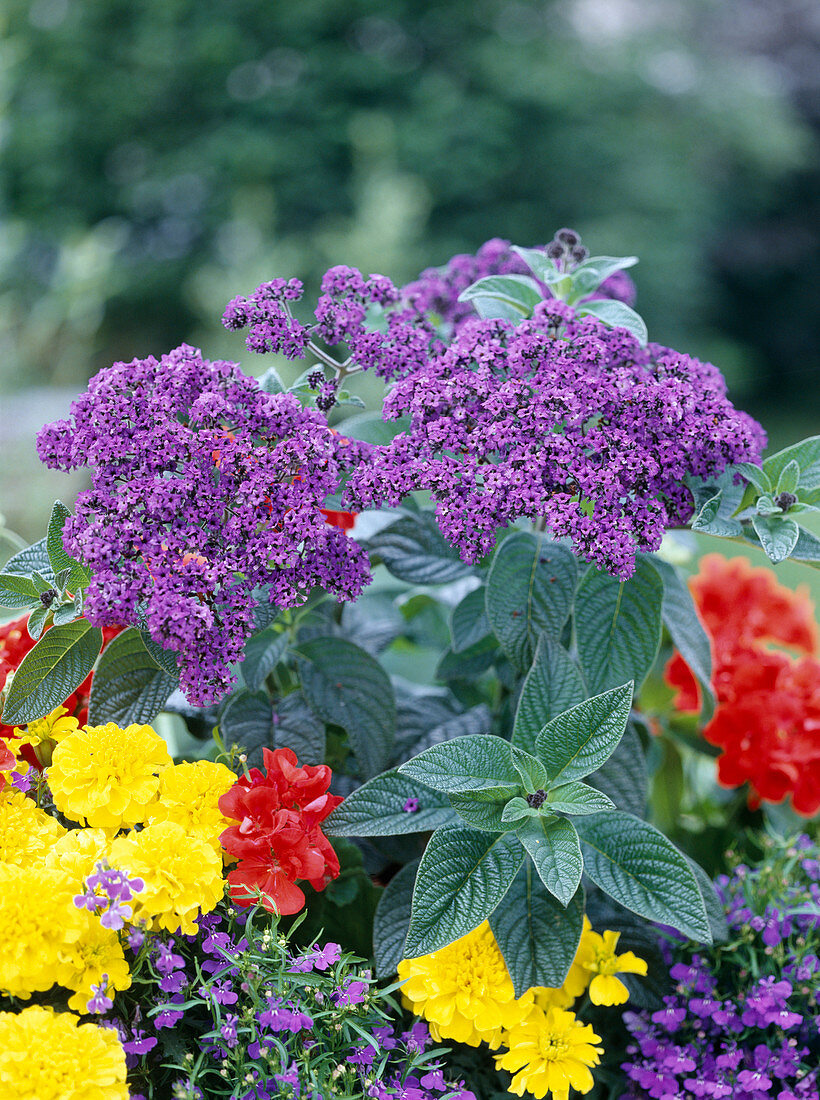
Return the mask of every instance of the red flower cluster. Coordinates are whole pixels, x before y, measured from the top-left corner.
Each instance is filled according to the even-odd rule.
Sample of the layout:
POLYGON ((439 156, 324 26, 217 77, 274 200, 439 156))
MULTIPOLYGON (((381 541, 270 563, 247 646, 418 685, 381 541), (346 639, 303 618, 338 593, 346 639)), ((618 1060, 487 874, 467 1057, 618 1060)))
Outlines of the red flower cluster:
POLYGON ((257 887, 264 894, 263 903, 268 910, 282 914, 295 914, 305 905, 305 895, 295 882, 306 879, 315 890, 322 890, 340 871, 338 858, 319 825, 343 799, 328 792, 332 771, 327 765, 299 767, 292 749, 262 750, 266 774, 255 767, 218 800, 220 809, 225 816, 239 822, 221 833, 220 841, 226 851, 239 859, 238 866, 227 875, 230 893, 235 904, 246 907, 256 903, 254 892, 257 887))
MULTIPOLYGON (((713 643, 713 685, 717 702, 715 714, 702 732, 705 739, 724 750, 718 760, 718 781, 728 788, 750 783, 750 804, 756 806, 763 800, 778 802, 790 794, 795 811, 808 817, 820 811, 820 666, 817 631, 812 604, 805 591, 794 592, 779 584, 771 570, 752 567, 745 558, 726 559, 715 554, 703 558, 700 573, 689 582, 698 612, 713 643), (800 657, 771 647, 772 643, 798 650, 800 657)), ((680 654, 675 654, 665 669, 666 682, 679 690, 674 705, 683 712, 700 710, 699 686, 680 654)))
MULTIPOLYGON (((36 644, 27 631, 28 613, 16 619, 0 625, 0 691, 2 689, 10 672, 16 671, 25 656, 36 644)), ((82 726, 87 722, 90 691, 93 675, 93 671, 62 704, 67 708, 69 715, 76 717, 82 726)), ((103 627, 103 648, 121 631, 122 627, 103 627)), ((43 767, 28 746, 23 746, 22 753, 25 759, 39 770, 43 767)), ((14 727, 0 723, 0 738, 12 737, 14 727)))

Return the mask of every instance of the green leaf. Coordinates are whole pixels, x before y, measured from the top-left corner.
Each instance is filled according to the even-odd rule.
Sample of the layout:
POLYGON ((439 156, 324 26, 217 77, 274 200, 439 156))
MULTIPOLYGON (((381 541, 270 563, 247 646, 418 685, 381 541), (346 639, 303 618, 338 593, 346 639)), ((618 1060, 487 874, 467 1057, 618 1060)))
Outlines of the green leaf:
POLYGON ((523 683, 516 713, 512 738, 513 743, 530 752, 534 751, 537 736, 547 723, 556 716, 584 700, 586 694, 580 672, 567 651, 552 639, 543 634, 537 646, 534 662, 523 683))
POLYGON ((548 773, 543 763, 538 759, 519 747, 511 745, 510 748, 513 765, 518 773, 525 788, 530 793, 546 788, 548 781, 548 773))
POLYGON ((801 474, 800 465, 793 459, 783 467, 778 480, 775 493, 778 494, 785 492, 794 494, 796 491, 800 482, 801 474))
POLYGON ((510 743, 499 737, 491 735, 467 735, 431 747, 400 766, 399 773, 436 790, 448 793, 464 793, 470 791, 493 791, 510 796, 518 792, 521 785, 520 778, 511 760, 510 743))
POLYGON ((434 832, 421 859, 413 895, 410 924, 405 945, 406 957, 413 958, 439 950, 477 928, 498 907, 511 885, 524 859, 524 851, 513 833, 496 836, 460 826, 448 826, 434 832))
POLYGON ((631 267, 639 262, 638 257, 632 256, 618 258, 603 256, 596 256, 588 259, 577 266, 572 272, 573 294, 571 301, 581 298, 597 289, 605 280, 618 271, 631 267))
POLYGON ((380 413, 363 413, 345 419, 343 425, 345 437, 363 441, 378 445, 387 445, 398 435, 410 428, 409 418, 402 417, 385 422, 380 413))
POLYGON ((241 665, 242 676, 252 693, 261 689, 268 675, 282 659, 288 647, 289 637, 287 632, 277 630, 273 627, 269 627, 262 631, 253 635, 245 645, 243 661, 241 665))
POLYGON ((512 246, 512 251, 518 254, 540 282, 551 285, 566 278, 566 272, 559 271, 553 260, 543 250, 522 248, 517 246, 512 246))
POLYGON ((102 632, 82 619, 69 624, 53 627, 45 635, 23 659, 17 670, 5 702, 2 719, 8 725, 27 723, 43 717, 63 703, 82 682, 91 670, 102 646, 102 632))
POLYGON ((317 765, 324 763, 326 752, 326 738, 324 724, 315 717, 299 691, 294 691, 279 701, 275 706, 273 712, 273 748, 292 748, 300 764, 317 765))
POLYGON ((665 836, 649 824, 630 814, 617 811, 579 819, 577 823, 584 858, 585 872, 595 884, 626 908, 649 920, 672 926, 695 941, 711 943, 712 939, 703 898, 695 876, 684 857, 665 836))
POLYGON ((658 574, 649 562, 638 557, 634 575, 626 582, 590 568, 581 582, 576 600, 576 631, 579 660, 590 691, 597 693, 634 679, 635 691, 639 690, 656 657, 661 637, 663 586, 658 574))
POLYGON ((543 633, 557 640, 570 613, 577 579, 577 564, 575 558, 565 547, 549 541, 546 536, 519 532, 505 539, 496 551, 489 574, 486 590, 487 614, 495 634, 506 654, 520 671, 525 671, 533 662, 539 639, 543 633))
POLYGON ((404 754, 400 760, 405 760, 408 756, 420 753, 426 749, 454 738, 469 735, 490 734, 492 725, 492 713, 485 704, 479 704, 462 713, 455 714, 424 732, 412 745, 411 751, 404 754))
POLYGON ((285 392, 285 387, 278 373, 274 367, 269 367, 262 375, 257 378, 257 382, 261 390, 266 393, 272 395, 280 394, 285 392))
POLYGON ((792 559, 807 563, 816 567, 820 567, 820 539, 805 528, 800 528, 798 539, 791 553, 792 559))
POLYGON ((632 704, 632 684, 628 683, 586 700, 553 719, 539 734, 535 746, 536 755, 544 762, 552 784, 562 784, 582 778, 601 767, 615 750, 624 733, 632 704))
POLYGON ((2 572, 0 576, 0 605, 10 609, 14 609, 34 607, 42 607, 39 590, 30 577, 12 573, 2 572))
POLYGON ((432 512, 422 512, 415 515, 405 515, 367 540, 366 547, 371 554, 376 554, 392 575, 408 583, 425 585, 447 583, 467 575, 473 571, 473 567, 463 561, 441 533, 432 512))
POLYGON ((10 574, 29 576, 35 571, 39 571, 50 583, 56 587, 54 571, 52 570, 47 548, 47 540, 43 538, 12 556, 3 567, 3 575, 10 574))
POLYGON ((514 823, 528 817, 538 816, 538 810, 530 806, 524 798, 520 796, 515 796, 508 801, 504 807, 501 816, 501 822, 504 827, 508 827, 514 823))
POLYGON ((376 974, 381 979, 388 978, 396 972, 398 964, 404 957, 404 944, 410 921, 412 898, 418 867, 420 860, 414 860, 401 868, 385 887, 376 909, 373 926, 373 950, 376 966, 376 974))
POLYGON ((609 299, 597 299, 583 303, 576 307, 576 311, 579 316, 594 316, 608 326, 626 329, 638 340, 641 345, 646 345, 648 338, 648 332, 645 322, 636 311, 621 301, 609 299))
POLYGON ((696 677, 707 699, 714 705, 714 697, 711 686, 712 664, 710 639, 697 614, 691 592, 678 571, 673 565, 655 556, 646 556, 657 571, 663 584, 662 617, 673 643, 696 677))
POLYGON ((773 488, 770 478, 763 468, 751 463, 742 462, 737 464, 732 467, 733 470, 739 473, 761 493, 770 493, 773 488))
POLYGON ((62 539, 62 533, 65 522, 71 514, 68 508, 60 501, 56 501, 53 506, 47 533, 46 542, 47 553, 52 570, 56 574, 63 570, 68 570, 69 574, 65 585, 73 594, 79 589, 87 586, 91 578, 91 572, 65 551, 62 539))
POLYGON ((648 780, 645 756, 641 740, 631 720, 616 750, 601 768, 590 774, 587 778, 588 783, 605 794, 619 807, 638 816, 644 816, 646 811, 648 780))
POLYGON ((486 613, 484 585, 469 592, 452 611, 450 625, 453 652, 458 653, 481 641, 491 633, 491 627, 486 613))
POLYGON ((577 833, 572 823, 565 818, 553 817, 539 817, 526 819, 516 830, 516 834, 531 858, 544 885, 557 900, 565 907, 578 890, 584 866, 577 833))
POLYGON ((476 299, 496 299, 505 303, 515 309, 519 318, 531 316, 535 306, 543 300, 543 295, 535 280, 528 276, 511 274, 500 276, 490 276, 480 279, 462 292, 459 297, 459 302, 470 302, 476 299))
POLYGON ((300 644, 297 651, 301 657, 300 666, 302 691, 310 707, 322 720, 342 727, 346 732, 363 776, 367 778, 383 770, 389 762, 395 734, 396 713, 393 689, 386 672, 370 654, 346 639, 328 636, 300 644))
POLYGON ((797 442, 763 461, 763 468, 772 484, 778 484, 785 468, 793 461, 797 463, 800 473, 798 485, 800 489, 811 490, 820 488, 820 434, 797 442))
POLYGON ((496 639, 489 635, 461 652, 455 653, 451 650, 445 651, 435 671, 435 679, 444 681, 457 680, 474 680, 492 666, 501 654, 496 639))
POLYGON ((178 661, 176 652, 161 646, 152 638, 149 632, 145 630, 140 632, 143 644, 145 648, 155 662, 156 666, 178 682, 179 678, 178 661))
POLYGON ((161 671, 147 651, 137 630, 129 628, 112 639, 102 653, 92 681, 89 705, 89 724, 98 726, 112 721, 122 727, 134 724, 150 724, 160 711, 179 682, 161 671))
MULTIPOLYGON (((70 602, 62 604, 54 612, 53 620, 55 625, 62 625, 72 621, 82 614, 84 601, 82 588, 78 588, 75 596, 70 602)), ((29 630, 30 628, 30 618, 29 620, 29 630)))
POLYGON ((544 809, 555 811, 572 815, 585 815, 614 809, 615 805, 607 795, 593 787, 577 780, 551 789, 544 809))
POLYGON ((534 986, 560 988, 565 980, 579 945, 583 925, 584 897, 580 888, 565 908, 545 890, 531 863, 527 861, 517 875, 505 898, 505 902, 490 917, 491 928, 504 958, 518 997, 534 986))
POLYGON ((27 620, 26 627, 30 637, 35 640, 40 638, 46 625, 46 622, 50 614, 50 610, 40 605, 32 610, 29 615, 27 620))
POLYGON ((263 748, 273 748, 273 710, 270 698, 264 691, 252 692, 247 689, 239 689, 229 697, 219 718, 219 727, 222 738, 227 745, 236 744, 250 756, 254 755, 257 761, 261 758, 263 748))
POLYGON ((323 829, 329 836, 388 836, 430 831, 455 820, 448 798, 393 769, 373 778, 350 793, 323 823, 323 829), (419 809, 413 813, 402 808, 410 798, 419 800, 419 809))
POLYGON ((762 548, 773 563, 777 564, 789 557, 797 544, 800 533, 800 529, 794 520, 775 516, 765 516, 753 515, 752 520, 752 525, 760 541, 762 548))
POLYGON ((684 855, 696 879, 701 892, 714 944, 726 943, 729 937, 726 913, 723 904, 717 894, 713 882, 701 866, 688 856, 684 855))
POLYGON ((475 791, 467 793, 448 795, 451 806, 467 824, 476 829, 496 833, 504 832, 508 827, 503 815, 508 802, 508 796, 494 791, 475 791))

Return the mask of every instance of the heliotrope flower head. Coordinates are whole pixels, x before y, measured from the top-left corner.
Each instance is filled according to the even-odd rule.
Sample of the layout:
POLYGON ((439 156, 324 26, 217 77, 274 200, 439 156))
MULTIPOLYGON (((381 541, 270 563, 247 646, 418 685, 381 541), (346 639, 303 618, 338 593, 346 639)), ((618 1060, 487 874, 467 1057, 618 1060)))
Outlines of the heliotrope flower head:
POLYGON ((324 418, 289 394, 268 395, 233 363, 208 361, 195 349, 184 345, 165 356, 117 364, 99 373, 72 406, 72 419, 49 424, 38 435, 38 452, 47 465, 66 470, 87 465, 92 471, 92 487, 78 495, 76 514, 67 521, 63 534, 65 548, 89 567, 93 578, 86 591, 85 614, 96 626, 114 622, 147 628, 156 643, 178 654, 181 688, 195 705, 219 700, 233 681, 229 665, 241 659, 260 589, 278 607, 294 607, 317 585, 342 598, 355 598, 370 577, 365 552, 321 514, 327 498, 337 492, 346 462, 355 462, 361 447, 331 432, 324 418))
POLYGON ((555 1100, 568 1100, 570 1088, 582 1093, 590 1092, 595 1082, 590 1068, 599 1064, 603 1049, 598 1045, 600 1038, 590 1025, 585 1025, 571 1012, 552 1006, 545 1010, 536 1006, 524 1022, 511 1029, 504 1039, 509 1051, 495 1057, 499 1066, 514 1073, 510 1091, 521 1097, 525 1091, 540 1100, 550 1092, 555 1100))
POLYGON ((432 347, 424 361, 396 382, 383 405, 386 418, 408 417, 411 425, 354 470, 345 499, 355 508, 396 503, 418 488, 432 492, 440 529, 467 561, 476 561, 494 546, 496 531, 521 518, 544 518, 556 537, 571 539, 576 553, 624 579, 633 573, 635 550, 657 550, 666 527, 689 520, 694 504, 684 481, 688 475, 714 476, 733 462, 758 459, 765 436, 757 425, 728 402, 722 377, 714 366, 659 346, 642 347, 625 329, 611 328, 590 317, 580 319, 563 303, 548 299, 537 306, 530 321, 465 319, 448 346, 432 347))
POLYGON ((128 873, 129 877, 142 879, 143 888, 134 898, 133 924, 146 920, 153 928, 188 934, 196 933, 198 912, 209 913, 223 896, 222 861, 211 844, 200 836, 188 834, 176 823, 167 820, 116 838, 110 846, 109 864, 128 873))
POLYGON ((432 1036, 437 1041, 449 1039, 475 1046, 484 1041, 496 1049, 501 1041, 502 1030, 512 1028, 526 1018, 532 1007, 532 996, 525 995, 516 1000, 513 984, 502 955, 487 921, 474 931, 436 952, 414 959, 406 959, 399 963, 398 976, 404 983, 401 988, 405 1004, 428 1022, 432 1036))
POLYGON ((172 765, 161 773, 157 801, 151 805, 146 819, 151 822, 172 821, 179 825, 188 833, 203 836, 219 849, 219 836, 231 822, 219 810, 219 800, 237 781, 236 775, 223 764, 203 760, 172 765))
POLYGON ((305 903, 304 893, 296 884, 297 880, 307 880, 314 889, 321 890, 340 873, 338 858, 319 825, 342 799, 328 792, 332 771, 325 765, 300 767, 291 749, 266 750, 262 752, 266 772, 255 768, 237 780, 230 790, 219 799, 219 808, 225 816, 238 823, 225 830, 219 838, 225 850, 239 859, 239 865, 227 875, 231 896, 235 903, 244 907, 255 904, 259 890, 266 908, 285 914, 297 913, 305 903))
POLYGON ((172 763, 165 743, 150 726, 132 725, 123 729, 112 722, 102 726, 81 728, 68 735, 54 750, 52 766, 48 769, 48 781, 57 809, 71 819, 92 827, 115 830, 145 821, 148 806, 157 798, 160 773, 172 763))
POLYGON ((116 1031, 87 1022, 72 1013, 56 1012, 49 1007, 31 1006, 18 1013, 0 1012, 0 1089, 4 1095, 24 1100, 128 1100, 125 1054, 116 1031))
POLYGON ((24 866, 45 861, 50 849, 66 832, 57 820, 39 808, 33 800, 12 786, 5 786, 0 791, 0 863, 14 864, 24 866))

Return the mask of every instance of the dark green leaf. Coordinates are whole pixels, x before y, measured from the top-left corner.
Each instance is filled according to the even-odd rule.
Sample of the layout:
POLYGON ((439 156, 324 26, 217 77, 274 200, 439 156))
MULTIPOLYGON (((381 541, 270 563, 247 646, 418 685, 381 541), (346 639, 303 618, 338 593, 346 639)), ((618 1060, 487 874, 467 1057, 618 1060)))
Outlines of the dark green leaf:
POLYGON ((492 726, 492 715, 488 707, 484 704, 480 704, 460 714, 454 715, 426 732, 413 744, 412 753, 417 754, 432 746, 454 738, 470 735, 489 734, 492 726))
POLYGON ((268 675, 282 659, 288 647, 289 637, 288 632, 278 631, 272 626, 251 637, 245 645, 244 660, 241 665, 242 675, 250 691, 255 692, 262 688, 268 675))
POLYGON ((60 501, 56 501, 52 510, 46 541, 46 546, 51 568, 55 574, 68 569, 68 574, 65 585, 72 594, 79 589, 87 586, 91 578, 90 572, 73 557, 65 551, 62 539, 62 532, 66 520, 71 514, 68 508, 60 501))
POLYGON ((413 958, 439 950, 477 928, 501 903, 524 859, 524 851, 512 832, 496 836, 460 826, 448 826, 434 832, 421 859, 413 895, 411 920, 405 945, 406 957, 413 958))
POLYGON ((626 329, 643 345, 647 344, 648 336, 648 331, 644 321, 637 312, 623 302, 612 299, 597 299, 585 302, 576 307, 576 311, 579 316, 593 315, 608 326, 626 329))
POLYGON ((447 681, 476 678, 492 666, 500 655, 498 645, 494 637, 488 636, 458 654, 449 649, 444 653, 436 669, 435 679, 447 681))
POLYGON ((800 470, 799 487, 808 490, 820 488, 820 434, 798 442, 764 460, 763 467, 772 484, 777 485, 783 471, 792 461, 796 462, 800 470))
POLYGON ((65 701, 82 682, 91 670, 102 646, 102 632, 82 619, 65 625, 52 628, 23 659, 17 671, 5 702, 2 719, 8 725, 27 723, 43 717, 65 701))
POLYGON ((436 790, 449 793, 460 793, 483 790, 505 792, 511 797, 521 786, 520 778, 512 762, 509 742, 493 735, 469 735, 435 745, 400 766, 400 773, 436 790))
POLYGON ((703 898, 697 881, 685 858, 663 834, 646 822, 623 811, 614 811, 577 820, 576 826, 581 840, 585 872, 598 886, 626 908, 649 920, 672 926, 694 940, 711 943, 712 939, 703 898))
POLYGON ((129 628, 110 641, 103 651, 93 677, 89 703, 89 724, 97 725, 113 722, 124 728, 132 724, 148 724, 157 716, 179 681, 161 671, 147 651, 137 630, 129 628))
POLYGON ((688 864, 694 874, 701 892, 714 944, 726 943, 728 939, 728 929, 726 913, 723 905, 716 892, 714 884, 703 868, 690 857, 685 855, 688 864))
POLYGON ((760 492, 765 493, 771 492, 773 488, 770 478, 763 468, 751 463, 742 462, 735 465, 733 469, 738 472, 760 492))
POLYGON ((605 794, 620 808, 641 817, 645 815, 646 810, 648 779, 645 757, 640 738, 630 720, 622 739, 615 751, 602 767, 589 775, 587 781, 605 794))
POLYGON ((177 655, 175 651, 163 648, 153 639, 147 631, 140 631, 143 645, 154 661, 157 667, 161 669, 169 676, 178 680, 179 676, 177 655))
POLYGON ((518 531, 503 541, 496 552, 489 574, 486 591, 487 614, 495 634, 506 654, 520 671, 525 671, 533 662, 539 639, 543 633, 554 639, 558 638, 571 610, 577 577, 577 564, 575 558, 565 547, 549 541, 546 537, 518 531))
POLYGON ((785 517, 753 515, 752 524, 764 551, 772 562, 776 564, 783 561, 790 556, 796 545, 800 534, 800 529, 795 521, 785 517))
POLYGON ((219 726, 222 737, 227 745, 236 744, 252 758, 254 763, 258 763, 261 759, 263 748, 273 748, 273 711, 270 699, 264 691, 254 693, 246 689, 241 689, 230 696, 220 716, 219 726))
POLYGON ((548 776, 547 769, 541 761, 524 750, 511 744, 510 749, 513 764, 520 777, 524 787, 530 793, 546 788, 548 784, 548 776))
POLYGON ((523 818, 538 816, 539 811, 529 805, 525 798, 520 796, 515 796, 504 805, 501 820, 503 826, 508 827, 512 826, 516 822, 520 822, 523 818))
POLYGON ((614 804, 605 794, 593 787, 577 780, 554 788, 550 790, 549 795, 545 809, 573 815, 585 815, 614 809, 614 804))
POLYGON ((544 726, 556 716, 584 700, 586 693, 577 667, 565 649, 552 639, 543 634, 537 648, 534 662, 524 682, 518 704, 512 737, 513 743, 530 752, 534 751, 537 736, 544 726))
POLYGON ((662 614, 664 623, 674 644, 698 680, 702 689, 712 704, 714 699, 711 687, 712 664, 710 639, 697 614, 692 596, 684 580, 674 566, 660 558, 653 556, 647 558, 658 572, 663 584, 662 614))
POLYGON ((465 822, 473 828, 495 833, 503 832, 509 827, 503 819, 503 814, 508 802, 508 795, 492 791, 476 791, 460 794, 452 794, 448 796, 451 805, 465 822))
POLYGON ((352 792, 332 813, 323 824, 324 831, 331 836, 388 836, 430 831, 453 821, 454 814, 447 797, 392 769, 370 780, 352 792), (420 807, 412 812, 403 809, 409 799, 417 799, 420 807))
POLYGON ((453 609, 450 623, 453 652, 458 653, 481 641, 491 632, 491 626, 486 614, 484 585, 473 590, 453 609))
POLYGON ((26 627, 28 633, 31 638, 36 640, 40 638, 45 628, 50 611, 41 605, 34 608, 30 613, 27 620, 26 627))
POLYGON ((416 515, 405 515, 370 538, 366 545, 369 552, 377 556, 394 576, 408 583, 425 585, 447 583, 467 575, 473 571, 473 567, 462 561, 458 554, 442 535, 437 525, 434 514, 430 512, 423 512, 416 515))
POLYGON ((720 537, 735 537, 743 532, 742 524, 731 516, 726 514, 730 509, 725 503, 724 492, 721 490, 705 502, 700 510, 691 523, 692 530, 698 531, 720 537))
POLYGON ((296 755, 300 764, 317 765, 325 763, 326 739, 324 724, 315 717, 299 691, 294 691, 279 701, 274 707, 273 720, 273 748, 291 748, 296 755))
POLYGON ((363 776, 367 778, 383 770, 389 762, 395 734, 395 700, 392 686, 386 672, 370 654, 346 639, 335 637, 316 638, 299 646, 302 691, 310 707, 322 720, 342 727, 346 732, 363 776))
POLYGON ((0 576, 0 605, 10 609, 42 607, 39 590, 30 577, 12 573, 2 572, 0 576))
POLYGON ((376 965, 376 974, 381 979, 388 978, 395 973, 399 963, 404 957, 404 944, 410 921, 412 899, 419 860, 415 860, 402 867, 390 881, 382 893, 376 910, 373 927, 373 949, 376 965))
POLYGON ((528 860, 518 873, 503 902, 490 917, 490 924, 513 981, 516 998, 534 986, 560 988, 566 978, 579 944, 583 925, 584 897, 580 888, 565 908, 546 891, 528 860))
POLYGON ((536 740, 535 753, 544 762, 552 784, 580 779, 602 766, 615 750, 623 735, 630 712, 632 700, 632 684, 628 683, 586 700, 553 719, 541 732, 536 740))
POLYGON ((572 823, 565 818, 553 817, 547 818, 539 815, 525 820, 516 830, 516 834, 530 856, 543 883, 562 905, 566 906, 578 890, 584 865, 577 833, 572 823))
POLYGON ((34 571, 38 571, 48 580, 50 584, 54 584, 55 576, 51 566, 47 548, 47 540, 43 538, 12 556, 3 567, 3 574, 13 573, 17 575, 30 576, 34 571))
POLYGON ((595 694, 633 679, 636 692, 641 686, 655 659, 660 643, 663 594, 662 582, 653 566, 643 558, 637 558, 635 574, 627 582, 591 569, 585 575, 579 587, 576 605, 576 630, 579 660, 589 689, 595 694))

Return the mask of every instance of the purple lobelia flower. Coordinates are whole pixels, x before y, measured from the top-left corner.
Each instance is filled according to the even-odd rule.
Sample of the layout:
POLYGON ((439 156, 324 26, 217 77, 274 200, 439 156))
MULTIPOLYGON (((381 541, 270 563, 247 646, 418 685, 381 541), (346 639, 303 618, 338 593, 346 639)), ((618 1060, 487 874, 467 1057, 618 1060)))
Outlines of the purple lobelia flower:
POLYGON ((244 644, 252 629, 252 610, 261 597, 280 608, 298 605, 317 584, 341 598, 355 598, 369 579, 367 556, 343 531, 326 523, 321 510, 327 497, 337 492, 346 464, 356 461, 362 446, 331 432, 323 416, 288 394, 269 395, 233 363, 207 361, 197 350, 184 345, 165 356, 115 364, 97 374, 71 408, 71 418, 45 426, 38 435, 38 454, 48 466, 65 470, 90 467, 93 486, 79 494, 75 515, 67 521, 63 534, 66 549, 89 566, 93 578, 86 592, 85 615, 95 625, 119 623, 145 628, 157 644, 178 654, 181 687, 193 704, 205 704, 220 699, 233 681, 230 665, 241 659, 244 644))

